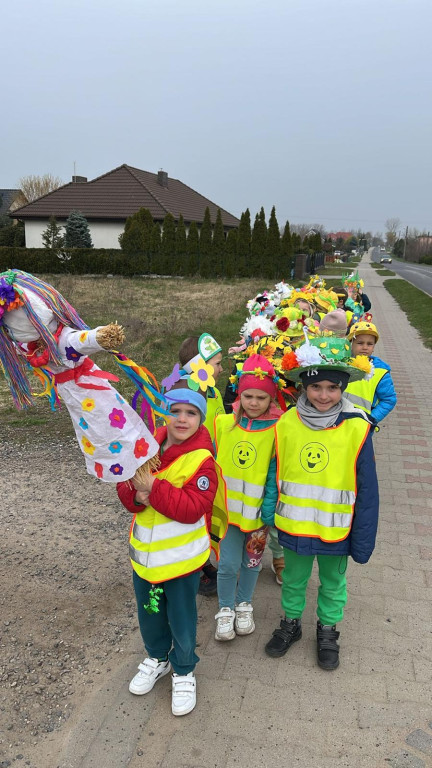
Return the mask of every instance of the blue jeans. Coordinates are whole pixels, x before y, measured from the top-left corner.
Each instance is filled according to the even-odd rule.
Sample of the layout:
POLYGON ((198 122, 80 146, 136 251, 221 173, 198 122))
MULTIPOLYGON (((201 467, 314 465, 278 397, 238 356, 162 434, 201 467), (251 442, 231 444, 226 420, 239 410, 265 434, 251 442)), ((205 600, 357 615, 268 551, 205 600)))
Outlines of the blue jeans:
POLYGON ((159 612, 150 614, 145 611, 144 604, 148 604, 149 594, 152 584, 141 578, 133 570, 133 582, 137 602, 139 625, 146 650, 150 657, 161 659, 168 657, 175 672, 180 675, 186 675, 194 669, 200 658, 195 654, 197 619, 196 596, 198 592, 200 577, 200 572, 195 572, 183 577, 170 580, 157 585, 163 588, 163 593, 160 597, 159 612))
POLYGON ((245 533, 236 526, 229 524, 227 533, 220 546, 220 558, 218 566, 217 584, 219 607, 227 607, 234 609, 235 605, 244 602, 251 603, 260 569, 261 560, 265 545, 267 529, 263 528, 251 533, 245 533))

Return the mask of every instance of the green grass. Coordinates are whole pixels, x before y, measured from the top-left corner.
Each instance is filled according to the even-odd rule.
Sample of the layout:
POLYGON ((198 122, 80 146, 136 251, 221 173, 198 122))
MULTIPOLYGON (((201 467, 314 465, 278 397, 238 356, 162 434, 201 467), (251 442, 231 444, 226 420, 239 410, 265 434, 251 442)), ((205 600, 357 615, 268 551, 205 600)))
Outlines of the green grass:
POLYGON ((417 329, 424 343, 428 348, 432 348, 432 298, 428 296, 420 290, 403 280, 397 279, 394 280, 390 279, 384 281, 384 286, 397 302, 401 308, 406 313, 409 323, 417 329))
POLYGON ((395 276, 396 274, 396 273, 388 269, 385 268, 380 270, 377 269, 376 271, 378 275, 385 276, 395 276))

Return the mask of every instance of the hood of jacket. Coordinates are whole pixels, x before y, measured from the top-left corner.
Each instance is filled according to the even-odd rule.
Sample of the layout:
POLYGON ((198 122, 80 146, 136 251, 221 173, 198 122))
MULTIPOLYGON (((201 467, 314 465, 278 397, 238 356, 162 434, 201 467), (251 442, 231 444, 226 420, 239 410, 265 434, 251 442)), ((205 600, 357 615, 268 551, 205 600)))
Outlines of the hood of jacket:
POLYGON ((374 355, 370 355, 370 359, 375 368, 381 368, 390 371, 391 367, 385 362, 380 358, 374 355))

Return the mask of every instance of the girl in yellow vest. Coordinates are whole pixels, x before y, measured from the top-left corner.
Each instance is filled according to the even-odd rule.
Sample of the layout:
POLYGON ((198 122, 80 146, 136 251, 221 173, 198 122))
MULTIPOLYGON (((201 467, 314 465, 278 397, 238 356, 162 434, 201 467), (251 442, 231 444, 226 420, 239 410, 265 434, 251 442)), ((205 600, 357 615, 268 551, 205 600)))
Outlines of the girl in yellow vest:
POLYGON ((375 345, 379 339, 379 334, 375 325, 366 318, 354 324, 349 331, 348 338, 351 342, 353 355, 367 355, 373 366, 373 375, 370 379, 349 383, 346 392, 346 396, 356 407, 361 408, 369 414, 376 424, 383 420, 395 407, 397 400, 396 393, 390 371, 390 366, 374 354, 375 345))
POLYGON ((339 652, 337 623, 342 620, 347 597, 346 578, 347 559, 350 555, 357 563, 366 563, 373 552, 378 522, 378 488, 370 424, 366 414, 353 406, 343 395, 349 381, 370 374, 371 366, 366 356, 351 358, 350 344, 346 339, 323 336, 309 340, 281 363, 290 379, 302 382, 304 390, 295 407, 285 413, 276 426, 278 500, 274 514, 262 513, 263 523, 277 526, 285 560, 281 600, 284 617, 264 649, 269 656, 280 657, 302 636, 301 618, 306 604, 306 590, 315 557, 318 562, 320 584, 317 605, 317 649, 319 666, 329 671, 339 666, 339 652))
POLYGON ((282 412, 274 402, 277 392, 278 380, 273 367, 264 356, 255 354, 247 359, 238 375, 238 386, 239 400, 233 405, 233 414, 217 417, 215 423, 216 454, 218 463, 222 470, 226 486, 226 505, 229 523, 227 534, 222 542, 217 580, 218 588, 219 610, 216 616, 216 640, 232 640, 236 635, 247 635, 254 631, 252 599, 258 576, 268 530, 263 524, 261 514, 265 508, 273 509, 277 499, 274 425, 282 412))
POLYGON ((155 434, 160 447, 160 467, 145 484, 119 483, 117 487, 119 497, 124 506, 135 515, 131 526, 129 546, 140 628, 148 656, 139 666, 139 670, 129 685, 130 692, 137 695, 147 694, 157 681, 172 669, 172 713, 177 716, 186 714, 194 709, 196 702, 196 682, 194 670, 199 659, 195 652, 197 619, 196 601, 201 569, 210 555, 210 537, 212 509, 218 486, 218 479, 209 432, 203 425, 206 415, 206 399, 204 391, 189 389, 190 377, 179 379, 178 374, 173 374, 175 381, 165 395, 171 404, 171 418, 155 434))
MULTIPOLYGON (((184 340, 179 349, 179 363, 187 373, 192 373, 192 363, 196 363, 200 355, 213 369, 213 377, 216 386, 219 377, 223 371, 222 362, 222 350, 215 338, 206 332, 198 336, 191 336, 184 340)), ((210 434, 212 440, 214 441, 214 422, 217 415, 225 413, 222 396, 217 386, 207 388, 207 414, 204 423, 210 434)), ((203 566, 198 593, 207 596, 215 595, 217 591, 217 570, 209 559, 203 566)))

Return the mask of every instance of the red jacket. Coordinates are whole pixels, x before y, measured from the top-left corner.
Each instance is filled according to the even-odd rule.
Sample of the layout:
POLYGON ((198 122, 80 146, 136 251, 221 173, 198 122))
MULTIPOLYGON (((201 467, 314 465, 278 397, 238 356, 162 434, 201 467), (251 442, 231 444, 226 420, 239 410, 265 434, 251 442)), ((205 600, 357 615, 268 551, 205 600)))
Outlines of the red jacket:
MULTIPOLYGON (((183 487, 179 488, 172 485, 168 480, 155 478, 149 498, 151 505, 160 513, 171 519, 181 523, 192 524, 198 521, 205 514, 209 531, 210 529, 213 502, 216 492, 218 482, 213 455, 213 445, 207 428, 201 425, 195 434, 180 444, 171 446, 162 453, 159 470, 163 470, 176 459, 186 453, 199 449, 207 449, 212 453, 212 457, 205 460, 198 470, 183 487), (199 483, 205 488, 199 488, 198 482, 199 478, 207 478, 208 484, 204 482, 199 483)), ((127 482, 118 482, 117 491, 120 500, 124 507, 134 514, 145 510, 145 505, 135 504, 136 490, 127 482)), ((167 438, 167 429, 165 426, 158 429, 155 436, 160 446, 167 438)))

